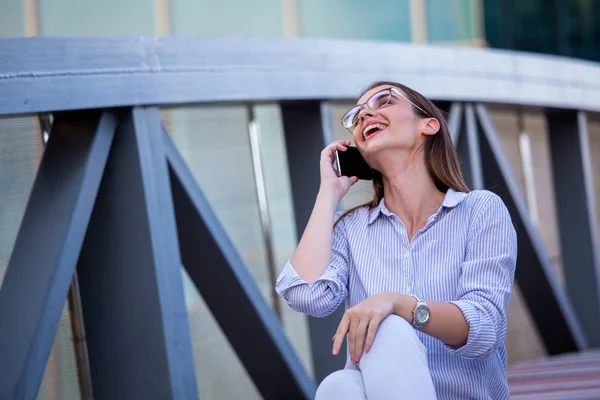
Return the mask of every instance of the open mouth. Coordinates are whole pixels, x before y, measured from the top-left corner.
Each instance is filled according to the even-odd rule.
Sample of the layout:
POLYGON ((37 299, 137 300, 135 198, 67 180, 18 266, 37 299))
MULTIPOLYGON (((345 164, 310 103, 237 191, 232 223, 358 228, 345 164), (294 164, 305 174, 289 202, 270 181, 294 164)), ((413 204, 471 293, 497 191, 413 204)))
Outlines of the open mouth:
POLYGON ((363 131, 363 137, 365 140, 374 135, 387 128, 387 125, 376 123, 377 124, 372 124, 367 126, 363 131))

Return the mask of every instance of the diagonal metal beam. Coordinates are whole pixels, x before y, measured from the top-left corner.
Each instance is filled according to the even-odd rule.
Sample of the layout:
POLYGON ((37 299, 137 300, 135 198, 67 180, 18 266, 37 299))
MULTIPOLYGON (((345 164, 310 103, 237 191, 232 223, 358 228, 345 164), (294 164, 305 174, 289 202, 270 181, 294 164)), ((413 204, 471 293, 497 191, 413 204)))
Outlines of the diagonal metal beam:
POLYGON ((516 279, 521 289, 526 302, 549 354, 556 354, 587 349, 587 338, 568 298, 560 287, 549 258, 538 233, 529 218, 525 201, 505 155, 485 106, 480 104, 475 107, 483 133, 480 143, 485 186, 502 197, 514 220, 518 234, 518 255, 516 273, 516 279))
POLYGON ((112 399, 198 399, 189 328, 184 297, 178 241, 159 112, 157 108, 134 108, 126 111, 117 131, 77 267, 94 395, 95 400, 112 399))
POLYGON ((211 207, 166 131, 163 137, 166 145, 182 260, 185 268, 264 399, 313 399, 316 389, 314 382, 310 379, 294 351, 277 319, 262 295, 213 211, 211 207))
POLYGON ((599 284, 600 264, 600 244, 595 212, 592 169, 587 126, 587 115, 583 112, 556 110, 546 110, 548 123, 555 194, 558 214, 563 269, 567 291, 592 347, 600 347, 600 301, 599 284))
POLYGON ((71 112, 56 115, 52 131, 35 180, 0 293, 0 398, 5 399, 36 399, 72 278, 113 139, 117 118, 110 112, 71 112))

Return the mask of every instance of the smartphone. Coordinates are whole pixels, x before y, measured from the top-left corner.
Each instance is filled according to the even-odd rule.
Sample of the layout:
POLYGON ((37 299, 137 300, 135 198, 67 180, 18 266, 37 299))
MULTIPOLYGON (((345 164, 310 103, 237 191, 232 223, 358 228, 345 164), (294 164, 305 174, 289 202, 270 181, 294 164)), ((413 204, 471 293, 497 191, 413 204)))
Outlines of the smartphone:
POLYGON ((370 167, 364 159, 356 147, 349 147, 344 151, 336 151, 335 153, 338 176, 345 176, 350 177, 355 176, 360 180, 372 180, 372 171, 370 167))

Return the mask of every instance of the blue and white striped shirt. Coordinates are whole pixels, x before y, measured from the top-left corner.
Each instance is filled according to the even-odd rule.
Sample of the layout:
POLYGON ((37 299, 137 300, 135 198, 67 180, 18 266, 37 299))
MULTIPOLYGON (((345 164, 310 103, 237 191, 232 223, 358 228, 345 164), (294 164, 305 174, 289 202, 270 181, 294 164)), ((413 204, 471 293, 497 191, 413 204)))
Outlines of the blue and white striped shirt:
POLYGON ((478 190, 466 194, 449 189, 442 205, 410 242, 406 230, 401 220, 387 209, 383 199, 375 209, 361 208, 341 220, 333 231, 331 263, 319 279, 309 284, 300 277, 289 261, 277 279, 276 290, 294 310, 317 317, 329 315, 344 301, 347 309, 379 292, 388 291, 415 295, 426 300, 453 303, 461 309, 470 327, 467 343, 458 349, 452 348, 433 337, 417 331, 419 337, 427 349, 429 366, 439 399, 509 399, 506 375, 506 354, 504 344, 506 333, 506 312, 513 284, 517 253, 516 234, 508 211, 500 197, 488 191, 478 190))

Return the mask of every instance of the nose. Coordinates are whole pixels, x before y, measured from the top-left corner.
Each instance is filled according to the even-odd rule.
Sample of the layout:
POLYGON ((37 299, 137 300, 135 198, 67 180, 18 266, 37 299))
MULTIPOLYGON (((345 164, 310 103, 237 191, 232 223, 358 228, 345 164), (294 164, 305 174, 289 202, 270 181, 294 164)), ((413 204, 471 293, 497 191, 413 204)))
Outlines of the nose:
POLYGON ((376 112, 374 110, 370 109, 365 106, 365 107, 362 108, 358 115, 358 122, 360 122, 364 121, 365 117, 369 116, 371 117, 375 116, 376 112))

